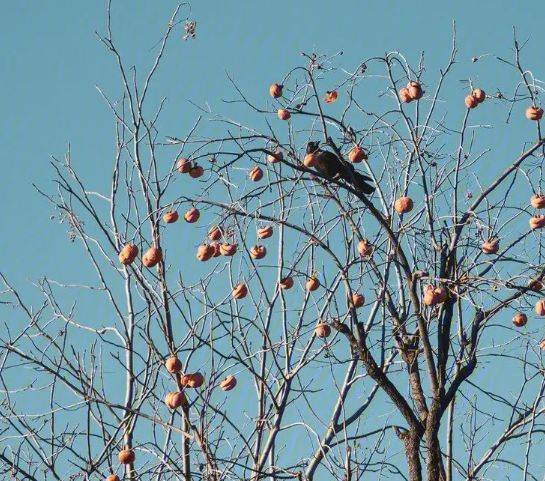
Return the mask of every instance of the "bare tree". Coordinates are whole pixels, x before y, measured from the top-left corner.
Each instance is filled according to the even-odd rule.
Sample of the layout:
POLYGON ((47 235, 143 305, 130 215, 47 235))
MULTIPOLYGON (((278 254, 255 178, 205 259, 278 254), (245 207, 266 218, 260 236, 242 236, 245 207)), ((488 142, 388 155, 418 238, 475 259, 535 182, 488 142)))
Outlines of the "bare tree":
POLYGON ((538 96, 544 87, 521 63, 522 47, 515 38, 513 59, 498 58, 499 65, 517 76, 514 86, 480 86, 466 78, 462 88, 450 79, 458 64, 455 31, 450 54, 436 76, 425 68, 424 54, 413 68, 399 51, 364 60, 352 70, 339 67, 340 55, 303 54, 303 62, 252 101, 230 77, 234 99, 225 100, 226 115, 199 107, 200 115, 187 133, 157 131, 165 100, 155 104, 148 97, 170 41, 195 38, 197 30, 186 4, 180 4, 171 16, 148 73, 142 78, 125 62, 115 43, 108 6, 106 33, 98 37, 116 63, 122 90, 116 97, 99 90, 115 121, 115 148, 108 192, 89 190, 69 150, 63 159, 52 158, 56 191, 37 187, 85 255, 96 281, 74 284, 45 277, 34 284, 43 301, 31 301, 2 274, 4 319, 0 372, 2 384, 0 462, 5 479, 184 479, 411 480, 543 479, 545 471, 540 463, 545 383, 537 316, 545 315, 542 227, 545 221, 535 210, 545 207, 541 191, 545 140, 541 134, 538 96), (491 105, 503 110, 506 129, 519 120, 528 126, 528 139, 515 139, 520 153, 510 160, 489 141, 493 126, 476 121, 491 105), (198 245, 182 240, 169 237, 183 222, 200 237, 198 245), (102 307, 105 320, 89 320, 84 311, 89 302, 102 307), (245 108, 245 121, 233 120, 230 111, 245 108))

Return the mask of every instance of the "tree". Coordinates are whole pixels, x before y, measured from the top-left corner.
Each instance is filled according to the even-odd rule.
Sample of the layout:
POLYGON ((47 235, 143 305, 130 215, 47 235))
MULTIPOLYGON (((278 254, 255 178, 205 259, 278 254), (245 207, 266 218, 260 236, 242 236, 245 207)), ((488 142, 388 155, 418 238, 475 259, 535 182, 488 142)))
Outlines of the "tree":
MULTIPOLYGON (((8 313, 2 338, 2 470, 16 479, 115 479, 114 473, 126 479, 346 479, 470 480, 517 476, 527 479, 543 477, 536 447, 543 435, 543 362, 534 317, 544 315, 542 237, 544 197, 540 194, 545 139, 541 136, 538 96, 543 86, 520 62, 521 45, 514 39, 514 60, 498 59, 521 77, 514 89, 486 94, 468 78, 462 90, 447 86, 457 58, 455 32, 449 58, 435 82, 423 59, 413 68, 398 51, 365 60, 351 72, 338 68, 339 55, 304 54, 303 63, 276 81, 262 99, 250 100, 231 78, 235 99, 226 102, 227 109, 246 107, 245 122, 204 110, 188 133, 165 135, 157 127, 164 101, 154 106, 148 94, 186 5, 179 5, 171 17, 150 70, 141 82, 119 53, 109 24, 100 40, 117 63, 121 84, 121 101, 101 92, 116 122, 115 150, 109 193, 90 191, 68 152, 64 159, 53 159, 56 193, 39 188, 81 247, 97 279, 76 286, 45 278, 36 283, 44 301, 34 308, 4 275, 3 303, 8 313), (525 122, 535 140, 517 139, 520 154, 484 170, 484 161, 500 154, 487 141, 488 125, 472 121, 492 104, 508 109, 508 120, 525 122), (106 324, 87 319, 80 306, 84 302, 105 303, 106 324), (375 193, 365 193, 356 181, 360 174, 369 177, 375 193), (181 226, 200 242, 179 246, 181 226)), ((185 18, 186 38, 196 36, 196 24, 185 18)))

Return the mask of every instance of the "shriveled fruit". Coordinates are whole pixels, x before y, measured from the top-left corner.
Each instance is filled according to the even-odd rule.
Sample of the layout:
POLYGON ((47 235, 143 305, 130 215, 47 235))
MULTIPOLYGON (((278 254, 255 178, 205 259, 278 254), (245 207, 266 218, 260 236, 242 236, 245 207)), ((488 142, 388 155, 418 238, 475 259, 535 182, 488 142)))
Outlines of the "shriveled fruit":
POLYGON ((294 284, 294 281, 292 277, 288 276, 280 280, 279 285, 281 289, 287 290, 292 288, 294 284))
POLYGON ((175 356, 170 356, 165 362, 165 366, 168 372, 172 373, 176 373, 180 372, 182 368, 182 364, 180 360, 175 356))
POLYGON ((329 336, 331 332, 331 328, 328 324, 324 323, 319 323, 315 328, 315 333, 317 337, 321 338, 325 338, 329 336))
POLYGON ((263 239, 265 239, 271 237, 273 233, 273 227, 269 225, 270 226, 263 227, 259 229, 258 228, 257 234, 258 238, 263 239))
POLYGON ((193 223, 197 222, 200 216, 200 211, 196 208, 192 207, 194 208, 189 209, 184 215, 184 219, 189 223, 193 223))
POLYGON ((216 241, 220 239, 222 237, 223 233, 222 229, 218 226, 213 226, 210 230, 208 234, 208 238, 211 240, 216 241))
POLYGON ((338 92, 333 90, 334 91, 327 91, 324 99, 326 103, 330 104, 335 102, 337 100, 338 96, 338 92))
POLYGON ((166 395, 165 400, 165 404, 171 409, 176 409, 181 406, 182 406, 184 398, 183 393, 178 391, 174 391, 176 392, 171 392, 166 395))
POLYGON ((201 387, 204 383, 204 376, 199 372, 189 374, 184 374, 181 379, 181 383, 183 387, 190 388, 197 388, 201 387))
POLYGON ((118 257, 121 264, 126 265, 130 265, 136 258, 138 254, 138 247, 133 244, 126 244, 120 252, 118 257))
POLYGON ((274 98, 278 98, 282 96, 283 92, 283 85, 277 83, 273 83, 269 88, 269 94, 274 98))
POLYGON ((276 163, 281 161, 282 159, 283 161, 284 156, 282 151, 278 149, 277 148, 273 154, 268 154, 267 157, 267 161, 270 163, 276 163))
POLYGON ((361 146, 357 145, 350 150, 349 154, 349 158, 350 162, 355 163, 359 163, 368 158, 366 152, 361 146))
POLYGON ((306 283, 306 290, 310 292, 317 290, 320 286, 320 283, 317 277, 313 276, 309 278, 308 279, 306 283))
POLYGON ((220 382, 220 386, 223 391, 229 391, 233 389, 237 384, 236 376, 230 375, 220 382))
POLYGON ((234 288, 232 292, 232 295, 234 299, 239 300, 245 298, 248 292, 247 286, 243 283, 238 283, 234 288))
POLYGON ((485 101, 486 97, 485 91, 479 88, 474 88, 471 94, 475 99, 476 99, 478 103, 481 103, 485 101))
POLYGON ((189 173, 190 177, 195 178, 199 178, 204 174, 204 170, 203 167, 196 164, 194 166, 189 169, 189 173))
POLYGON ((472 109, 478 106, 479 102, 477 100, 472 94, 466 96, 464 101, 466 106, 468 109, 472 109))
POLYGON ((413 208, 413 201, 410 197, 406 196, 404 196, 397 199, 396 200, 394 204, 394 208, 395 210, 398 214, 402 214, 410 212, 413 208))
POLYGON ((535 311, 537 315, 541 316, 545 316, 545 299, 540 299, 542 300, 538 300, 535 305, 535 311))
POLYGON ((164 222, 168 224, 173 223, 177 221, 179 217, 178 213, 175 211, 167 211, 163 216, 163 218, 164 222))
POLYGON ((162 250, 155 247, 150 247, 146 252, 142 258, 142 262, 144 266, 149 268, 153 267, 159 263, 162 259, 162 250))
POLYGON ((280 108, 282 109, 278 109, 277 114, 279 119, 285 121, 291 118, 291 113, 286 109, 280 108))
POLYGON ((237 249, 237 244, 234 244, 224 243, 220 245, 220 251, 221 255, 226 256, 232 256, 236 253, 237 249))
POLYGON ((500 246, 499 239, 495 238, 493 238, 483 242, 483 243, 481 247, 483 253, 488 254, 496 254, 498 251, 500 246))
POLYGON ((536 194, 532 196, 530 201, 533 208, 537 209, 541 209, 545 208, 545 195, 540 194, 536 194))
POLYGON ((526 110, 525 114, 527 119, 534 121, 538 121, 542 118, 543 114, 543 109, 539 107, 535 106, 531 106, 526 109, 526 110))
POLYGON ((404 87, 400 89, 398 93, 400 101, 404 103, 409 103, 413 100, 409 92, 409 89, 406 87, 404 87))
POLYGON ((189 172, 191 168, 191 162, 189 159, 185 158, 179 158, 176 163, 176 167, 177 171, 183 174, 189 173, 189 172))
POLYGON ((523 313, 518 312, 520 313, 515 314, 515 315, 512 320, 513 324, 517 327, 522 327, 526 325, 527 321, 527 316, 523 313))
POLYGON ((368 257, 372 255, 373 251, 373 247, 366 238, 358 242, 358 251, 361 257, 368 257))
POLYGON ((530 217, 529 224, 531 228, 532 229, 537 229, 545 227, 545 216, 541 215, 542 216, 535 216, 531 218, 530 217))
POLYGON ((352 293, 351 303, 353 307, 358 308, 362 307, 365 303, 365 298, 362 294, 358 293, 352 293))
POLYGON ((428 306, 434 306, 441 303, 445 302, 447 298, 447 294, 445 289, 440 286, 427 285, 424 289, 423 303, 428 306))
POLYGON ((203 244, 198 247, 196 256, 199 261, 205 262, 212 258, 214 256, 215 250, 211 245, 207 244, 203 244))
POLYGON ((123 464, 130 464, 134 462, 135 460, 135 454, 133 450, 128 448, 125 448, 118 453, 118 458, 120 463, 123 464))
POLYGON ((419 100, 423 95, 423 91, 420 83, 415 81, 410 81, 407 86, 408 93, 410 96, 412 100, 419 100))
POLYGON ((267 252, 265 247, 261 245, 256 245, 251 248, 249 252, 250 252, 250 255, 253 259, 258 260, 264 258, 267 252))
POLYGON ((213 258, 221 256, 221 244, 217 242, 213 242, 211 245, 211 247, 213 250, 213 258))
POLYGON ((249 176, 252 181, 256 182, 262 179, 263 177, 263 171, 259 166, 255 166, 257 167, 252 168, 249 173, 249 176))

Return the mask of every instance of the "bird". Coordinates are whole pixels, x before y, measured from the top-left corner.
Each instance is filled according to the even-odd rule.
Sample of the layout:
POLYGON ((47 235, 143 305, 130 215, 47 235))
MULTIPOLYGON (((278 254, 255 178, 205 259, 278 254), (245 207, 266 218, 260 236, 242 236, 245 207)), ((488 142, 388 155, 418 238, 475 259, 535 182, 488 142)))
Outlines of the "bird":
POLYGON ((333 179, 337 178, 341 178, 360 192, 368 195, 374 192, 375 187, 369 183, 373 181, 371 178, 356 171, 352 165, 346 162, 340 160, 336 154, 330 151, 321 149, 318 142, 314 141, 307 142, 306 154, 314 154, 316 159, 314 167, 318 172, 327 178, 333 179))

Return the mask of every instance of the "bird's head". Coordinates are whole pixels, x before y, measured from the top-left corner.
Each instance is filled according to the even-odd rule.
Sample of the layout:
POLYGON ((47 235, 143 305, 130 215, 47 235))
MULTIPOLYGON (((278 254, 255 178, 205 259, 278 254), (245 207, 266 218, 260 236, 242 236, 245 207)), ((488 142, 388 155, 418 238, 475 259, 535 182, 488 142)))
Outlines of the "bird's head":
POLYGON ((319 142, 313 141, 311 141, 307 143, 306 152, 308 154, 310 154, 314 152, 319 149, 319 142))

